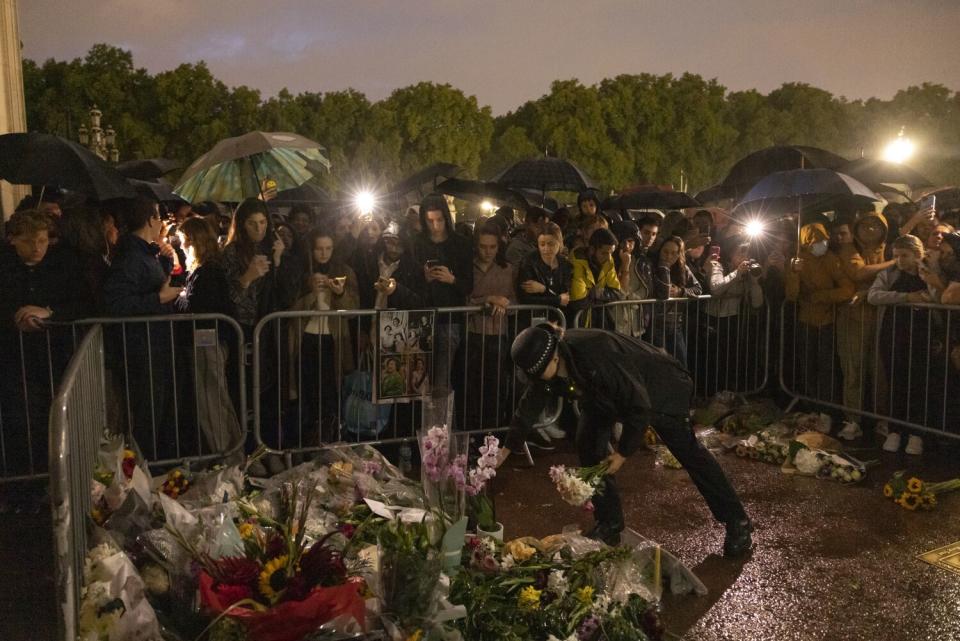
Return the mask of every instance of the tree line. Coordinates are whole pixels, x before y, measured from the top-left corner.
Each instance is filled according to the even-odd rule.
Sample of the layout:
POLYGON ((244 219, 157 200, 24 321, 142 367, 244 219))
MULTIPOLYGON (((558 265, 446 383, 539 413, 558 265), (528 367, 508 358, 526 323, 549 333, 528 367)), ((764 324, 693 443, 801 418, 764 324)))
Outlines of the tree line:
POLYGON ((488 178, 518 159, 545 153, 574 160, 606 189, 644 183, 679 185, 682 173, 693 192, 720 181, 737 158, 775 143, 819 146, 849 158, 878 155, 903 126, 919 148, 911 165, 937 184, 960 183, 960 92, 928 82, 901 90, 891 99, 849 100, 808 84, 786 83, 765 95, 757 90, 729 91, 716 81, 696 75, 622 75, 587 86, 575 79, 554 81, 547 94, 499 117, 452 85, 423 82, 398 89, 383 100, 373 102, 356 90, 292 93, 285 89, 270 98, 247 86, 229 87, 215 77, 204 62, 190 63, 153 75, 135 66, 131 52, 110 45, 95 44, 84 57, 68 61, 23 61, 28 130, 54 133, 74 139, 95 102, 116 131, 122 160, 163 156, 188 164, 222 138, 258 129, 293 131, 320 142, 327 149, 334 168, 320 180, 332 191, 360 183, 388 185, 404 175, 438 160, 461 164, 473 177, 488 178))

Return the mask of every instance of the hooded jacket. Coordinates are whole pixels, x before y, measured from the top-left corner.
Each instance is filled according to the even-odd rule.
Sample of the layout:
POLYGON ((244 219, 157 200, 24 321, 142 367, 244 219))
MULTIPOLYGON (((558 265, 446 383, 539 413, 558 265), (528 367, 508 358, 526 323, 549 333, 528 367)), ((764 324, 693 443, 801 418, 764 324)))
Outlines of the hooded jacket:
POLYGON ((422 232, 417 236, 413 249, 414 260, 422 268, 428 260, 437 260, 441 266, 446 266, 453 274, 456 282, 449 284, 436 281, 427 283, 424 279, 424 303, 433 307, 463 306, 473 289, 473 250, 471 240, 462 236, 455 231, 451 214, 445 200, 437 199, 436 209, 440 209, 444 215, 447 237, 443 242, 436 243, 431 239, 427 223, 427 211, 435 207, 420 206, 419 214, 422 232))
POLYGON ((889 231, 889 225, 886 219, 882 214, 874 212, 862 214, 852 226, 852 231, 854 238, 854 243, 841 248, 839 254, 844 270, 849 278, 853 281, 858 293, 864 293, 869 289, 871 282, 860 282, 860 271, 864 266, 880 264, 887 260, 885 240, 889 231), (883 229, 883 236, 878 246, 872 249, 865 248, 857 240, 857 230, 867 219, 875 219, 880 223, 883 229))
MULTIPOLYGON (((572 277, 570 295, 571 307, 578 310, 587 309, 592 304, 599 304, 620 300, 620 284, 614 262, 612 258, 600 267, 598 275, 594 275, 587 248, 576 249, 571 255, 572 277), (595 298, 590 295, 598 287, 599 297, 595 298)), ((585 320, 585 327, 589 327, 591 323, 589 314, 585 320)))
POLYGON ((642 434, 653 412, 686 420, 692 391, 692 382, 688 373, 681 363, 661 349, 639 339, 598 329, 567 329, 557 347, 568 369, 569 379, 531 380, 517 406, 505 445, 513 451, 523 447, 523 435, 533 428, 548 403, 557 396, 569 394, 571 385, 576 396, 582 399, 582 411, 617 417, 623 424, 623 431, 617 448, 622 455, 629 456, 642 444, 642 434))
POLYGON ((853 282, 844 270, 839 257, 832 250, 819 257, 812 254, 810 250, 814 244, 829 238, 825 228, 819 222, 802 226, 800 236, 800 257, 804 263, 801 273, 788 268, 785 275, 786 298, 790 301, 799 301, 799 321, 819 328, 834 323, 833 305, 850 301, 856 292, 853 282))

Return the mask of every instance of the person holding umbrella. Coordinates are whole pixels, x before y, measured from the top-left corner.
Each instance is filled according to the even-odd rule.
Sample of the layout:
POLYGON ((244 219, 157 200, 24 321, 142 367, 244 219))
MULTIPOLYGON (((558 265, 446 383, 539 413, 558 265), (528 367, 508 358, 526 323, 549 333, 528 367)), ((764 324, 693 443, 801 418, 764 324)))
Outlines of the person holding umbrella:
POLYGON ((588 536, 616 546, 625 522, 615 475, 630 455, 642 446, 644 429, 650 424, 687 472, 706 501, 714 517, 726 526, 724 554, 731 557, 743 556, 752 548, 752 525, 736 493, 718 463, 694 435, 689 419, 693 383, 682 363, 642 340, 599 329, 571 329, 565 331, 543 322, 518 334, 511 348, 513 362, 529 380, 515 412, 498 464, 502 464, 512 451, 522 448, 525 434, 531 432, 541 412, 557 396, 579 401, 581 411, 576 439, 580 465, 591 466, 604 461, 610 466, 601 491, 593 497, 596 525, 588 536), (614 427, 619 420, 624 426, 615 452, 608 454, 614 427))

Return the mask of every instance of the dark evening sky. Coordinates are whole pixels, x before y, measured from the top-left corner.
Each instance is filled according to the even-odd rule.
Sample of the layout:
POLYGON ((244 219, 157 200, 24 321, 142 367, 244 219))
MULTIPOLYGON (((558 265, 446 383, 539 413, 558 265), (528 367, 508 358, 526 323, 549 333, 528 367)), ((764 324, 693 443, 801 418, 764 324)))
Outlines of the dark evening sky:
POLYGON ((732 90, 755 88, 766 92, 788 81, 806 82, 850 98, 891 97, 896 90, 928 80, 960 90, 960 0, 673 0, 668 2, 632 0, 489 0, 482 2, 447 0, 23 0, 19 1, 25 57, 69 59, 83 55, 93 43, 105 42, 131 50, 136 64, 156 73, 184 62, 206 61, 215 75, 230 86, 243 84, 260 89, 266 97, 287 86, 291 91, 328 91, 354 87, 376 101, 395 89, 423 80, 451 83, 501 114, 545 93, 553 79, 577 78, 588 84, 620 74, 690 72, 713 78, 732 90))

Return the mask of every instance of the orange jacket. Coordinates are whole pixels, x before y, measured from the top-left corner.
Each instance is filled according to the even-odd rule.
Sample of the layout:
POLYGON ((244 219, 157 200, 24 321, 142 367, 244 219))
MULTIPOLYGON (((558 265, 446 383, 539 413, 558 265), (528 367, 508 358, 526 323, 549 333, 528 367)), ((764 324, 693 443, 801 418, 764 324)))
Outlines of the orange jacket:
POLYGON ((816 223, 803 226, 800 233, 802 269, 799 273, 788 268, 785 278, 786 299, 790 301, 799 301, 798 319, 803 323, 819 327, 834 323, 834 304, 849 302, 855 294, 854 284, 845 271, 840 259, 835 253, 828 251, 825 255, 817 257, 810 252, 810 247, 817 242, 828 238, 827 232, 821 224, 816 223))

